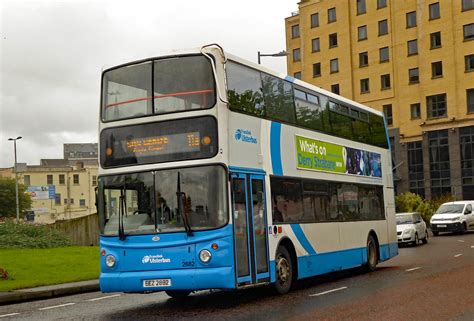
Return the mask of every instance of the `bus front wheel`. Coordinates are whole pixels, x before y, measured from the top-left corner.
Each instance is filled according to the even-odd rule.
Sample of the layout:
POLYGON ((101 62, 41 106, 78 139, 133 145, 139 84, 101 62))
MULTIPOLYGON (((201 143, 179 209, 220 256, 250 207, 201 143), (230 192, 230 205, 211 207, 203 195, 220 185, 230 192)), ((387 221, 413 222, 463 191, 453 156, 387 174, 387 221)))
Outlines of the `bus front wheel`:
POLYGON ((374 271, 378 262, 377 250, 376 246, 376 242, 373 236, 369 235, 367 242, 367 258, 366 269, 369 273, 370 272, 374 271))
POLYGON ((291 257, 287 249, 283 246, 279 246, 276 254, 276 258, 275 262, 276 266, 276 280, 275 287, 276 291, 280 294, 284 294, 288 293, 291 287, 293 280, 293 267, 291 257))

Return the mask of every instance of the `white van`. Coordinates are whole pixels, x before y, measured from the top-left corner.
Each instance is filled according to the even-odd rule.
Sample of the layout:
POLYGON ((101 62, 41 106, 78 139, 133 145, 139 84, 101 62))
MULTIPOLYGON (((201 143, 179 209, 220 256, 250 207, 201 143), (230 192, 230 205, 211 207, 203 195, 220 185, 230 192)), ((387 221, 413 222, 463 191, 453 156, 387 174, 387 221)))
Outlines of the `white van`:
POLYGON ((474 212, 473 214, 474 201, 458 201, 454 202, 450 202, 442 204, 431 218, 430 222, 430 226, 433 233, 436 237, 441 232, 454 232, 463 233, 468 230, 474 230, 474 212))

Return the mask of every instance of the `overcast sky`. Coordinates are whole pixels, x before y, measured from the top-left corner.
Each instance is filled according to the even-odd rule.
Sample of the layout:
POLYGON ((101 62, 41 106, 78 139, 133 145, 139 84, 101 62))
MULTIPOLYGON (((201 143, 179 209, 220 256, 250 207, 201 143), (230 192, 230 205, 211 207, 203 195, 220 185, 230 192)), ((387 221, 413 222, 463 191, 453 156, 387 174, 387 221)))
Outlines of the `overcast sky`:
MULTIPOLYGON (((8 141, 9 137, 24 136, 17 144, 18 162, 26 162, 30 165, 39 164, 40 158, 62 158, 62 143, 97 142, 100 83, 100 73, 103 68, 138 59, 164 54, 176 49, 194 48, 210 43, 219 43, 226 51, 249 60, 256 62, 257 51, 272 53, 285 49, 284 19, 297 9, 297 0, 278 1, 266 0, 214 1, 210 0, 190 1, 82 1, 0 0, 0 167, 13 166, 13 143, 8 141)), ((262 58, 262 64, 286 74, 286 58, 262 58)))

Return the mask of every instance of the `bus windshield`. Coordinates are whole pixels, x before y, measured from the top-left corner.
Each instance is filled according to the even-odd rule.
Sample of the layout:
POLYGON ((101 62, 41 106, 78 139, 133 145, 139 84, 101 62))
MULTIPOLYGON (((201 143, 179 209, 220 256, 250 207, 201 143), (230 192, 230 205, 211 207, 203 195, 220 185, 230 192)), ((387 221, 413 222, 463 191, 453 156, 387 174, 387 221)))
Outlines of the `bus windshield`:
POLYGON ((226 176, 224 168, 220 166, 203 166, 205 167, 187 168, 101 177, 99 181, 99 212, 101 231, 101 235, 112 236, 118 235, 121 228, 125 235, 173 232, 195 231, 218 228, 226 224, 227 220, 226 176))
POLYGON ((102 121, 108 121, 182 111, 211 108, 215 103, 215 84, 210 61, 203 56, 181 56, 137 63, 113 69, 105 72, 102 79, 102 121))

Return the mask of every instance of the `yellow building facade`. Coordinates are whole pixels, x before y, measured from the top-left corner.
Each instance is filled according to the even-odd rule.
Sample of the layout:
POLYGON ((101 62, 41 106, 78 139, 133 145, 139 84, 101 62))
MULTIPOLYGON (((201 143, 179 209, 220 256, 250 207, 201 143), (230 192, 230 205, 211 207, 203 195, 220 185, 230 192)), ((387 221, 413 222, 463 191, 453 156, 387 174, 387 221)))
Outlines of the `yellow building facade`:
POLYGON ((474 199, 474 0, 353 0, 349 1, 325 0, 306 0, 299 3, 299 11, 286 19, 286 41, 288 56, 288 74, 384 112, 388 124, 397 183, 397 193, 412 191, 429 198, 451 193, 458 199, 474 199))
POLYGON ((76 165, 72 166, 40 166, 42 165, 27 166, 26 170, 18 173, 19 182, 25 185, 32 199, 32 209, 35 213, 35 221, 41 223, 48 223, 53 222, 58 219, 68 219, 96 213, 95 202, 95 188, 97 185, 97 178, 98 166, 83 166, 80 162, 76 165))

